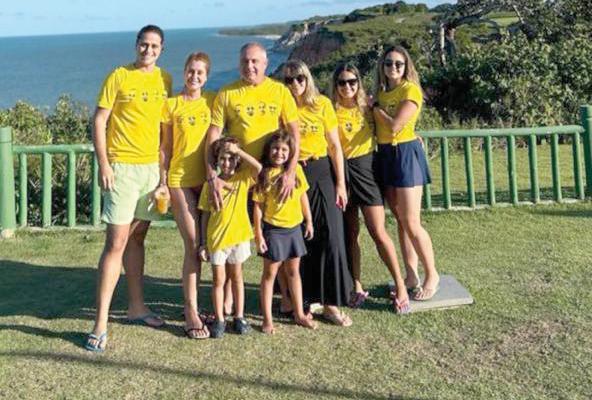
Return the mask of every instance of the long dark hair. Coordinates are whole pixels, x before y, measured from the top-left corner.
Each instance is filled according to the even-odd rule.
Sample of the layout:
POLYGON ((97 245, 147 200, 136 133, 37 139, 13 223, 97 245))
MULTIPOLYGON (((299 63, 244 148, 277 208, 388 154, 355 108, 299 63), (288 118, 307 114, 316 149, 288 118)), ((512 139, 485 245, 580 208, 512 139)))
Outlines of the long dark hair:
MULTIPOLYGON (((272 146, 278 143, 283 143, 288 145, 289 149, 289 155, 287 161, 280 167, 285 171, 295 155, 295 145, 293 136, 285 131, 279 130, 272 134, 272 135, 266 142, 264 146, 262 158, 261 160, 262 168, 258 176, 257 183, 255 189, 257 192, 264 193, 268 188, 276 182, 271 182, 270 177, 270 170, 275 167, 272 162, 270 156, 272 146)), ((298 188, 299 184, 297 179, 296 185, 298 188)))

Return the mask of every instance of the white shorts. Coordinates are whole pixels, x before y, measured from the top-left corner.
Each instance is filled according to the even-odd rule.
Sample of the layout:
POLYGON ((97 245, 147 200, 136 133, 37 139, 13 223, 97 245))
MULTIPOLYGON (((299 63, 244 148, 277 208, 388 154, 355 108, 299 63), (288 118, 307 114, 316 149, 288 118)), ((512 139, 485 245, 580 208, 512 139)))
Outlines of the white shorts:
POLYGON ((237 264, 242 263, 248 259, 251 254, 250 247, 250 241, 246 241, 215 252, 210 255, 210 261, 213 266, 223 266, 227 263, 233 264, 237 264))

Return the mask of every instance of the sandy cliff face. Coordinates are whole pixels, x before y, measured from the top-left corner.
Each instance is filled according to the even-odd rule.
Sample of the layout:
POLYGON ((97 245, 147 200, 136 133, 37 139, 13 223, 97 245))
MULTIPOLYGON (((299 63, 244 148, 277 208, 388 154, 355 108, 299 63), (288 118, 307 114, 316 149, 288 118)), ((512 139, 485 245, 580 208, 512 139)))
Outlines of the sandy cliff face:
POLYGON ((308 35, 304 38, 295 46, 290 54, 289 59, 300 59, 312 67, 326 59, 329 54, 340 49, 345 42, 345 40, 341 34, 330 32, 326 30, 319 30, 316 32, 308 35))
POLYGON ((324 27, 325 25, 333 23, 341 22, 341 19, 328 19, 324 20, 311 22, 302 22, 302 23, 293 25, 291 29, 284 33, 276 42, 273 48, 274 51, 289 51, 294 48, 307 37, 312 34, 316 33, 324 27))

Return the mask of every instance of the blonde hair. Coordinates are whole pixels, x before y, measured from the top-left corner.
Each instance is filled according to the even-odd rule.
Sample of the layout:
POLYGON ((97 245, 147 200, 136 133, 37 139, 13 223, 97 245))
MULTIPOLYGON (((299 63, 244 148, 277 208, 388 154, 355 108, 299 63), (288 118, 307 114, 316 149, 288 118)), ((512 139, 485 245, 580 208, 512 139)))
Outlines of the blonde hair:
POLYGON ((388 80, 384 72, 384 62, 387 55, 393 52, 401 54, 405 61, 405 68, 403 76, 404 80, 414 83, 421 89, 419 76, 412 60, 407 50, 401 46, 390 46, 384 50, 378 61, 376 68, 376 81, 375 94, 377 95, 382 91, 389 91, 388 80))
POLYGON ((299 60, 289 60, 283 65, 282 72, 282 78, 285 78, 288 72, 293 76, 299 75, 303 75, 306 80, 306 85, 305 90, 302 96, 302 104, 309 106, 315 106, 317 98, 319 97, 320 93, 315 84, 313 78, 307 65, 303 61, 299 60))
POLYGON ((344 72, 348 72, 355 75, 358 82, 357 87, 357 91, 355 97, 355 102, 357 106, 361 111, 365 111, 367 107, 367 98, 366 93, 363 86, 362 79, 360 73, 358 69, 354 64, 350 63, 343 63, 337 67, 333 73, 330 90, 332 100, 335 106, 341 105, 339 101, 341 97, 338 92, 338 86, 339 76, 344 72))
POLYGON ((185 62, 184 69, 184 71, 188 68, 189 64, 195 61, 200 61, 204 63, 206 67, 206 73, 208 73, 209 75, 211 61, 209 57, 206 53, 202 52, 195 52, 190 54, 187 58, 185 62))

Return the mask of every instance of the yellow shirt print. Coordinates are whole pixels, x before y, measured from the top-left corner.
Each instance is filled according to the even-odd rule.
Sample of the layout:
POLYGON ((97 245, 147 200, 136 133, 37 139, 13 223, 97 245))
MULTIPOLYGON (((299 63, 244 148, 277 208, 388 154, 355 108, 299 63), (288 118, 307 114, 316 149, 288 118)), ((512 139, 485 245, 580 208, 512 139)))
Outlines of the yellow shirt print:
POLYGON ((262 83, 255 86, 241 80, 235 82, 222 88, 216 97, 212 110, 212 125, 227 129, 227 134, 238 139, 242 148, 249 154, 258 159, 261 158, 265 142, 270 134, 280 128, 280 120, 289 123, 297 120, 296 105, 289 91, 283 84, 266 77, 262 83))
POLYGON ((327 97, 320 95, 315 100, 314 106, 304 106, 298 107, 298 115, 301 139, 300 144, 300 160, 306 160, 311 158, 316 159, 327 156, 327 150, 328 144, 326 138, 326 133, 337 128, 338 124, 334 109, 332 103, 327 97))
POLYGON ((205 182, 205 137, 211 121, 211 107, 216 93, 210 92, 204 92, 198 100, 185 100, 182 94, 176 96, 167 100, 163 108, 162 123, 172 125, 173 147, 168 176, 168 186, 173 187, 195 187, 201 185, 205 182))
POLYGON ((370 111, 363 113, 357 106, 349 108, 337 105, 336 110, 340 142, 346 159, 360 157, 368 154, 374 151, 376 142, 374 133, 375 127, 374 118, 370 111))
POLYGON ((168 73, 156 66, 152 72, 143 72, 136 68, 133 63, 116 69, 107 77, 99 94, 97 106, 111 111, 107 129, 107 155, 110 162, 141 164, 158 162, 159 156, 161 111, 164 103, 171 92, 172 79, 168 73))
POLYGON ((382 91, 378 95, 378 101, 380 106, 391 116, 395 114, 401 102, 405 100, 410 100, 417 104, 418 107, 415 113, 401 131, 394 135, 389 126, 377 120, 377 135, 379 144, 394 144, 408 142, 416 139, 415 130, 415 125, 422 109, 423 96, 420 87, 414 83, 409 81, 403 81, 403 83, 395 88, 387 92, 382 91))

